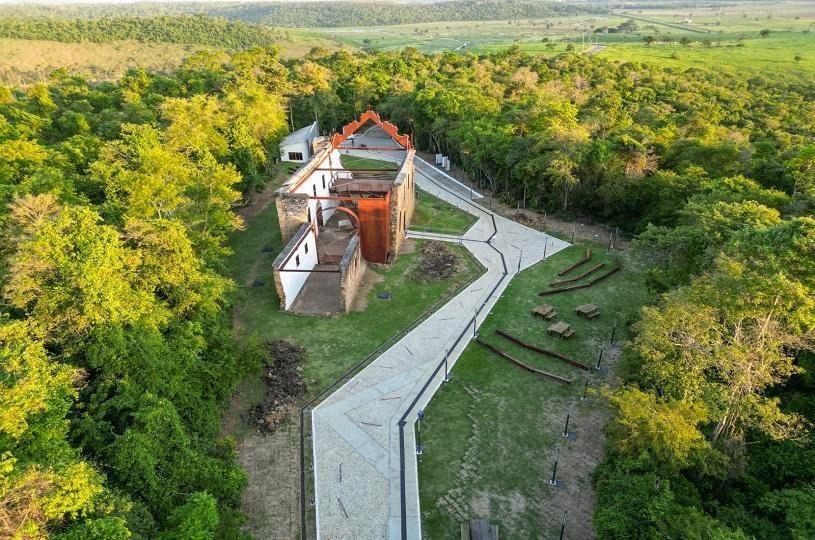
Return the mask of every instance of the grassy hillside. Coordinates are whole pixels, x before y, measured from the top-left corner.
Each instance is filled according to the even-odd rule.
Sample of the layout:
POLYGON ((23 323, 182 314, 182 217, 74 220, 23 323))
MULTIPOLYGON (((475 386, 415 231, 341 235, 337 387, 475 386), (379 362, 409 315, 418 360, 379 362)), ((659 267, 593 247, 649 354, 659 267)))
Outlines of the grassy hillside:
MULTIPOLYGON (((168 71, 180 65, 183 59, 200 50, 217 50, 221 47, 187 44, 163 43, 152 43, 127 40, 104 43, 65 43, 47 40, 31 40, 0 38, 0 83, 17 86, 45 80, 55 69, 66 68, 69 72, 80 74, 92 80, 112 80, 121 76, 127 69, 139 66, 151 71, 168 71)), ((302 32, 288 31, 272 44, 280 47, 284 58, 301 57, 314 47, 324 47, 334 51, 341 46, 337 42, 302 32)))
POLYGON ((120 17, 91 20, 56 20, 8 18, 0 20, 0 38, 41 39, 65 42, 111 42, 131 39, 141 41, 165 43, 197 44, 236 49, 270 45, 283 38, 284 32, 267 26, 227 21, 223 19, 203 16, 159 16, 150 18, 136 17, 120 17))
POLYGON ((212 2, 147 3, 50 6, 14 6, 0 7, 0 17, 22 17, 88 19, 125 16, 145 17, 160 14, 200 14, 285 27, 326 27, 388 25, 437 21, 452 21, 533 18, 538 18, 580 13, 604 11, 600 9, 556 2, 548 2, 536 0, 451 0, 408 5, 408 4, 379 1, 347 2, 250 2, 246 3, 212 2))

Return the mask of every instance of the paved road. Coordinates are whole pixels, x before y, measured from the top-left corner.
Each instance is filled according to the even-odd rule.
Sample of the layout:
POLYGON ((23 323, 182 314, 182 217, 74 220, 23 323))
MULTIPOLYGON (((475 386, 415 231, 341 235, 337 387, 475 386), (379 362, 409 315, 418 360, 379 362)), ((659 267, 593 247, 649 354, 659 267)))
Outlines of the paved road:
MULTIPOLYGON (((417 157, 415 182, 418 187, 460 207, 479 218, 462 238, 445 236, 438 239, 462 242, 487 269, 485 273, 379 357, 317 407, 312 414, 318 537, 324 539, 376 539, 421 538, 421 528, 413 424, 418 410, 423 409, 442 382, 444 372, 433 373, 444 357, 445 351, 450 350, 449 365, 453 365, 470 340, 473 317, 480 323, 498 299, 519 267, 526 268, 540 261, 545 249, 547 256, 565 248, 568 244, 497 215, 469 202, 470 190, 417 157), (399 421, 404 415, 407 419, 400 441, 399 421)), ((396 155, 368 152, 366 157, 396 160, 396 155)), ((412 237, 425 238, 434 236, 423 233, 409 233, 412 237)))

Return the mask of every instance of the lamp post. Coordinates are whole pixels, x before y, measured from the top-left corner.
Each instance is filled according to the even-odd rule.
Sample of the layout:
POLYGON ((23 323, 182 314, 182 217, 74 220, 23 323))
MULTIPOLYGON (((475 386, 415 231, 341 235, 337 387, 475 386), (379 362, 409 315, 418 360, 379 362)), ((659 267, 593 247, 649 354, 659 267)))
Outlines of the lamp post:
POLYGON ((569 427, 570 419, 572 408, 572 402, 570 402, 569 407, 566 418, 564 429, 562 436, 565 438, 569 438, 569 427))
POLYGON ((559 449, 556 449, 556 455, 555 460, 553 466, 551 478, 549 481, 549 485, 552 486, 557 486, 556 474, 559 460, 559 449))

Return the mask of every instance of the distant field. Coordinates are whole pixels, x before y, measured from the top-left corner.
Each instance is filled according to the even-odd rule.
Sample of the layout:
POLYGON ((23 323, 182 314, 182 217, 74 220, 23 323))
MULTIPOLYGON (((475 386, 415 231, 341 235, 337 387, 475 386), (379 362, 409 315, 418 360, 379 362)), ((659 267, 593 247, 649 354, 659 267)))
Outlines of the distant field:
POLYGON ((740 44, 736 41, 724 41, 717 45, 707 46, 696 44, 688 47, 677 44, 655 44, 650 46, 630 43, 615 45, 604 49, 598 54, 606 58, 622 61, 653 62, 662 66, 680 69, 695 68, 752 76, 761 75, 777 80, 781 79, 796 82, 812 82, 815 75, 815 34, 804 35, 805 34, 780 34, 764 38, 745 40, 740 44))
POLYGON ((130 67, 141 66, 149 70, 164 71, 177 66, 181 60, 196 50, 207 49, 200 46, 159 43, 141 43, 134 41, 126 41, 110 43, 60 43, 51 41, 8 39, 4 38, 0 40, 0 80, 7 84, 16 85, 47 80, 50 73, 59 68, 63 67, 74 73, 79 73, 96 80, 109 80, 119 77, 130 67))
MULTIPOLYGON (((605 58, 621 61, 652 62, 679 70, 691 67, 781 78, 793 81, 806 81, 815 75, 815 4, 798 3, 770 6, 758 4, 728 5, 723 8, 633 10, 604 15, 581 15, 528 20, 470 21, 299 30, 287 29, 280 44, 285 57, 300 57, 313 47, 394 50, 409 46, 428 53, 453 51, 483 53, 498 51, 516 45, 529 52, 548 56, 562 53, 569 47, 578 52, 593 51, 605 58), (637 30, 625 33, 598 33, 597 29, 616 27, 630 19, 635 19, 637 30), (642 41, 649 35, 658 42, 648 46, 642 41), (760 38, 759 31, 770 30, 769 36, 760 38), (591 50, 592 42, 599 42, 598 50, 591 50), (679 45, 683 37, 692 43, 679 45)), ((102 44, 0 39, 0 82, 19 84, 44 79, 56 68, 63 66, 96 79, 114 79, 130 67, 137 65, 159 71, 173 68, 194 51, 209 48, 199 45, 155 44, 127 41, 102 44)))
MULTIPOLYGON (((69 72, 81 74, 93 80, 112 80, 118 78, 129 68, 139 66, 152 71, 168 71, 179 65, 183 59, 200 50, 215 50, 213 47, 164 43, 149 43, 130 40, 107 43, 66 43, 42 40, 27 40, 0 38, 0 83, 18 85, 47 80, 50 73, 59 68, 67 68, 69 72)), ((343 46, 327 39, 304 32, 290 31, 285 39, 275 44, 282 48, 282 56, 287 58, 304 56, 311 48, 319 46, 333 50, 343 46)))
POLYGON ((585 16, 580 16, 514 21, 479 21, 449 22, 367 27, 311 29, 356 47, 377 50, 391 50, 409 46, 414 47, 423 52, 439 52, 455 50, 465 44, 460 50, 481 50, 485 47, 493 46, 504 47, 517 43, 539 42, 544 36, 559 39, 568 38, 580 40, 581 33, 587 31, 593 24, 599 26, 613 22, 617 24, 626 19, 614 16, 585 16))
POLYGON ((334 39, 362 49, 391 50, 412 46, 424 52, 467 51, 478 53, 494 52, 516 45, 529 52, 547 56, 563 53, 569 44, 578 52, 590 50, 590 41, 604 46, 599 54, 605 58, 622 61, 652 62, 677 69, 697 68, 782 78, 794 81, 808 81, 815 73, 815 3, 769 6, 765 4, 730 5, 720 10, 716 8, 634 10, 605 15, 586 15, 533 20, 434 23, 371 27, 314 29, 334 39), (638 29, 628 33, 597 33, 597 28, 617 26, 634 18, 638 29), (642 40, 652 35, 658 42, 648 47, 642 40), (759 31, 770 29, 769 37, 760 37, 759 31), (691 41, 690 45, 679 45, 683 37, 691 41))

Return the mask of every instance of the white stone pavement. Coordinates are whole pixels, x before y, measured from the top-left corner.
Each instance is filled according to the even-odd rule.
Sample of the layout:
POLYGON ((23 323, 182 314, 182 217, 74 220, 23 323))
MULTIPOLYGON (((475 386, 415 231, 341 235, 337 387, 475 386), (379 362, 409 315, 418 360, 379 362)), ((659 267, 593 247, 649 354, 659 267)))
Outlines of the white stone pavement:
MULTIPOLYGON (((317 535, 324 540, 421 538, 421 528, 414 426, 417 411, 424 408, 443 381, 443 369, 429 380, 449 349, 448 364, 451 368, 472 337, 473 318, 477 311, 476 323, 480 324, 518 270, 532 265, 566 247, 567 243, 528 228, 469 203, 470 190, 423 161, 416 158, 416 186, 478 217, 476 222, 461 239, 455 236, 408 233, 411 237, 461 241, 486 268, 485 273, 425 320, 314 409, 312 417, 317 535), (399 420, 404 416, 408 419, 404 428, 404 446, 400 448, 399 420), (403 498, 400 455, 403 448, 405 461, 403 498)), ((383 159, 396 158, 379 152, 368 152, 368 156, 383 159)))

